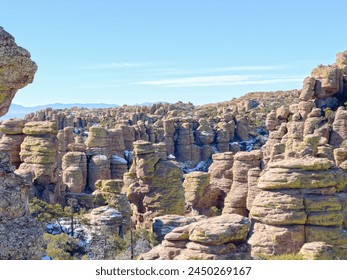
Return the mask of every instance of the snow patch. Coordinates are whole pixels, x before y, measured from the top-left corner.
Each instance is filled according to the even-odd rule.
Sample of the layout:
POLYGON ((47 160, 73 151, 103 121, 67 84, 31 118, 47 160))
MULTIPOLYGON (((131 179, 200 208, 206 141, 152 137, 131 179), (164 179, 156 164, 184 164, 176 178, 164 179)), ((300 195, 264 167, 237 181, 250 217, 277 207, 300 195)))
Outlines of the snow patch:
POLYGON ((167 156, 167 159, 174 160, 172 159, 176 159, 176 158, 173 154, 171 154, 167 156))
POLYGON ((209 161, 200 161, 195 167, 191 168, 190 167, 188 163, 183 162, 179 162, 181 168, 184 173, 189 173, 197 171, 204 171, 206 172, 211 163, 210 159, 209 161))
POLYGON ((120 157, 116 155, 112 155, 112 160, 113 160, 119 163, 123 164, 127 164, 128 163, 126 159, 125 161, 125 159, 120 157))

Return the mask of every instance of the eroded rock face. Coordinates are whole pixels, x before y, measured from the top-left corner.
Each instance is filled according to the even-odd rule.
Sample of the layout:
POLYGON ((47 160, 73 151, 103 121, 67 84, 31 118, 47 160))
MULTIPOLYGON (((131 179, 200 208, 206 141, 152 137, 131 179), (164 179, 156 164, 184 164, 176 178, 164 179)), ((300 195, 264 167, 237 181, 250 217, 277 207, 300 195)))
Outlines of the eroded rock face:
POLYGON ((316 79, 315 90, 315 98, 326 98, 330 97, 343 90, 343 79, 342 74, 340 69, 335 66, 319 66, 313 69, 311 73, 312 77, 316 79))
POLYGON ((69 152, 64 155, 62 162, 62 167, 63 173, 62 179, 63 183, 67 185, 69 191, 75 193, 81 193, 85 189, 87 182, 87 158, 85 154, 81 152, 69 152))
POLYGON ((95 185, 96 189, 93 193, 94 199, 94 203, 95 207, 106 206, 111 207, 116 210, 121 214, 122 218, 122 225, 124 232, 131 227, 131 209, 129 201, 127 199, 126 195, 121 193, 123 186, 123 180, 98 180, 95 185))
POLYGON ((303 256, 304 259, 311 260, 333 260, 334 258, 333 246, 327 244, 323 242, 313 242, 309 243, 305 243, 303 247, 301 249, 299 253, 299 254, 303 256))
POLYGON ((0 238, 0 259, 4 260, 9 259, 40 259, 42 254, 43 236, 43 230, 38 222, 30 216, 28 205, 28 190, 30 186, 26 185, 23 179, 14 173, 14 168, 11 164, 8 154, 5 152, 0 152, 0 238))
POLYGON ((23 132, 26 136, 21 146, 20 156, 23 163, 19 167, 18 172, 24 176, 28 176, 31 177, 35 188, 35 194, 48 202, 52 203, 56 203, 59 198, 61 189, 59 184, 57 160, 58 156, 57 131, 56 123, 47 121, 45 122, 30 122, 26 123, 23 132))
POLYGON ((210 185, 210 174, 205 172, 201 172, 197 171, 185 175, 185 179, 183 184, 185 191, 185 199, 187 210, 195 214, 210 216, 214 216, 215 214, 212 207, 216 207, 218 203, 218 198, 220 194, 220 190, 210 185))
POLYGON ((17 168, 18 168, 21 162, 20 157, 20 147, 25 137, 23 130, 26 121, 21 119, 9 119, 11 120, 6 120, 2 122, 0 126, 0 130, 3 134, 0 140, 0 150, 9 152, 10 156, 11 163, 17 168))
POLYGON ((347 176, 342 170, 335 167, 333 162, 325 158, 318 158, 308 157, 303 159, 291 159, 270 163, 267 170, 260 178, 257 187, 261 190, 254 200, 250 213, 251 217, 256 221, 253 232, 249 242, 252 246, 252 255, 263 254, 273 254, 278 255, 288 253, 298 253, 303 246, 305 242, 324 242, 333 246, 333 250, 338 258, 346 259, 346 247, 347 241, 344 224, 346 204, 345 197, 346 197, 345 188, 347 181, 347 176))
POLYGON ((233 182, 231 188, 226 197, 224 203, 223 214, 240 214, 238 215, 248 216, 247 201, 247 197, 249 189, 248 180, 248 170, 255 168, 260 168, 263 155, 261 151, 257 151, 247 152, 239 152, 234 155, 234 161, 232 169, 233 175, 233 182))
POLYGON ((183 226, 174 228, 171 232, 166 235, 162 244, 154 248, 149 253, 141 255, 140 259, 149 260, 159 259, 162 260, 203 260, 248 259, 250 258, 248 251, 249 249, 245 242, 250 228, 250 222, 247 218, 234 214, 230 214, 206 219, 183 226))
POLYGON ((150 142, 139 140, 134 143, 134 160, 129 172, 124 174, 124 191, 132 205, 133 215, 133 220, 136 226, 150 228, 154 217, 167 214, 183 214, 185 210, 184 207, 184 191, 182 185, 182 180, 183 174, 179 167, 170 161, 161 159, 160 154, 156 153, 154 147, 150 142))
POLYGON ((347 111, 344 109, 341 109, 337 110, 333 124, 332 130, 330 138, 330 144, 335 147, 339 147, 346 138, 347 140, 347 111))
POLYGON ((7 113, 12 100, 19 89, 24 87, 29 83, 33 82, 34 76, 37 70, 37 65, 30 58, 30 53, 23 48, 16 45, 14 37, 8 33, 0 26, 0 114, 1 116, 7 113))
POLYGON ((156 235, 157 239, 161 242, 168 233, 169 233, 176 228, 179 227, 185 226, 195 222, 200 221, 206 218, 205 216, 184 216, 176 215, 170 214, 172 215, 166 215, 157 217, 153 219, 152 229, 153 231, 156 235))
POLYGON ((211 188, 219 190, 216 206, 218 209, 222 209, 224 206, 224 201, 226 196, 230 190, 233 182, 233 175, 232 168, 234 160, 234 156, 232 152, 227 152, 225 153, 215 154, 212 156, 213 162, 209 168, 208 172, 210 175, 210 182, 211 188))
MULTIPOLYGON (((2 151, 0 153, 0 255, 0 259, 4 260, 9 259, 40 259, 42 254, 43 236, 43 230, 37 221, 30 216, 28 204, 28 189, 31 187, 26 184, 22 178, 14 173, 14 167, 11 165, 9 153, 2 151)), ((30 60, 30 53, 24 49, 16 45, 13 37, 0 26, 0 117, 6 113, 17 90, 32 82, 37 68, 36 64, 30 60)), ((10 152, 11 156, 11 161, 18 164, 18 146, 22 140, 22 136, 9 136, 1 141, 3 146, 7 146, 6 150, 10 152)), ((2 124, 2 132, 8 135, 22 135, 23 125, 18 125, 18 121, 7 121, 2 124)))

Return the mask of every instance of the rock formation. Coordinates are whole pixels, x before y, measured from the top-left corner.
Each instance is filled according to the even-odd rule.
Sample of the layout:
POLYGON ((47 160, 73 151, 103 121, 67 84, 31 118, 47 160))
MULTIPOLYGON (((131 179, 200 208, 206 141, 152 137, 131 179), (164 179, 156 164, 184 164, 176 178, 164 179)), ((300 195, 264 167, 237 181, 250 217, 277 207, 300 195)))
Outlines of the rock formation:
POLYGON ((237 214, 242 215, 247 217, 249 209, 247 209, 247 196, 249 191, 248 180, 248 170, 255 168, 261 168, 262 152, 256 150, 251 152, 239 152, 234 155, 234 161, 232 169, 233 175, 233 182, 231 188, 226 197, 224 203, 223 214, 237 214))
MULTIPOLYGON (((27 115, 25 120, 11 119, 0 123, 1 141, 0 177, 4 181, 0 189, 0 220, 0 259, 39 258, 40 230, 28 216, 27 197, 35 195, 51 203, 64 203, 70 198, 76 198, 79 205, 93 211, 87 215, 91 220, 94 236, 101 230, 120 235, 131 227, 153 229, 162 243, 147 254, 142 255, 141 259, 239 259, 258 258, 260 254, 279 255, 289 253, 299 253, 306 259, 347 259, 347 130, 347 51, 337 55, 335 64, 316 67, 304 81, 302 90, 271 93, 250 93, 241 98, 221 103, 198 106, 181 102, 174 104, 159 103, 148 106, 123 106, 118 108, 89 110, 84 108, 58 109, 49 108, 27 115), (10 231, 23 235, 18 244, 13 244, 10 231), (7 151, 18 175, 13 174, 8 158, 3 151, 7 151), (34 187, 27 188, 19 175, 34 187), (27 227, 15 228, 25 222, 27 227), (19 247, 27 249, 19 253, 19 247), (38 245, 32 245, 36 239, 38 245)), ((0 27, 0 115, 6 112, 15 92, 33 79, 36 67, 26 51, 16 46, 12 37, 0 27)))
POLYGON ((94 203, 95 207, 107 206, 111 207, 120 213, 122 217, 122 225, 124 232, 131 227, 131 209, 130 204, 127 199, 126 195, 121 193, 123 185, 123 180, 100 180, 96 182, 96 191, 93 192, 94 199, 94 203))
POLYGON ((153 232, 154 233, 155 233, 157 238, 160 242, 163 241, 164 237, 174 229, 178 227, 180 227, 188 225, 195 222, 200 221, 206 218, 205 216, 184 216, 176 215, 170 214, 172 215, 167 215, 156 217, 153 220, 152 228, 153 232))
POLYGON ((23 48, 16 45, 14 37, 9 34, 0 26, 0 114, 1 116, 7 113, 12 100, 18 90, 33 82, 34 76, 37 70, 37 65, 30 58, 30 53, 23 48))
POLYGON ((22 178, 14 173, 14 169, 10 162, 8 154, 5 152, 0 152, 0 178, 1 182, 0 187, 0 260, 9 259, 41 259, 43 240, 43 230, 38 222, 30 216, 28 205, 28 190, 30 186, 26 185, 22 178))
POLYGON ((254 199, 250 214, 255 221, 253 233, 249 241, 252 246, 252 254, 275 254, 298 253, 306 242, 325 242, 332 246, 337 257, 345 259, 347 257, 346 252, 347 237, 345 229, 346 190, 347 176, 341 169, 334 167, 334 163, 327 159, 308 157, 303 159, 291 159, 270 163, 267 170, 259 179, 258 188, 262 190, 254 199))
POLYGON ((247 234, 250 228, 250 223, 248 219, 239 215, 231 214, 206 219, 189 224, 185 226, 174 228, 171 232, 166 235, 162 244, 154 248, 149 252, 140 256, 140 259, 149 260, 159 259, 160 260, 210 260, 245 259, 249 259, 249 249, 246 243, 247 234))
POLYGON ((0 151, 7 151, 10 155, 10 159, 12 164, 17 168, 18 168, 21 162, 20 157, 20 147, 25 137, 23 130, 25 124, 25 120, 19 119, 9 119, 11 120, 6 120, 2 122, 0 126, 0 130, 3 134, 0 140, 0 151))
POLYGON ((187 210, 194 215, 200 215, 213 216, 217 214, 216 212, 217 208, 216 207, 218 203, 218 198, 220 194, 220 188, 214 188, 210 184, 210 173, 196 171, 185 175, 185 179, 183 184, 185 191, 185 199, 187 210))
POLYGON ((210 182, 211 188, 219 190, 216 206, 219 209, 223 209, 224 205, 224 200, 231 188, 233 181, 233 175, 232 168, 234 161, 234 156, 232 152, 228 152, 224 153, 214 154, 212 157, 213 162, 207 171, 210 175, 210 182))
POLYGON ((150 227, 154 217, 166 214, 184 214, 184 191, 182 185, 182 172, 179 167, 172 162, 168 160, 161 159, 150 142, 139 140, 134 143, 134 160, 129 172, 124 175, 124 190, 131 204, 133 212, 133 220, 136 226, 141 226, 150 227))
POLYGON ((67 185, 68 191, 74 193, 81 193, 85 188, 87 184, 87 157, 84 153, 80 152, 69 152, 64 155, 62 162, 62 172, 63 170, 62 178, 62 182, 67 185))
POLYGON ((24 176, 29 176, 34 184, 34 190, 37 196, 51 203, 56 203, 59 199, 61 190, 59 185, 57 160, 58 152, 56 123, 47 121, 45 122, 30 122, 26 123, 23 132, 26 136, 21 146, 20 156, 23 163, 19 167, 18 172, 24 176))
MULTIPOLYGON (((14 173, 14 168, 11 164, 8 152, 0 151, 0 178, 1 182, 0 187, 0 259, 41 259, 43 240, 43 230, 36 220, 30 216, 28 204, 28 190, 30 186, 26 185, 23 179, 14 173)), ((0 26, 0 117, 6 113, 17 90, 32 82, 37 68, 36 64, 30 60, 30 56, 29 52, 15 44, 14 38, 0 26)), ((13 133, 15 135, 21 134, 22 126, 12 127, 13 122, 9 121, 2 126, 3 131, 5 135, 13 133)), ((11 152, 11 159, 18 163, 18 158, 14 157, 18 151, 18 146, 13 149, 5 149, 11 152)))

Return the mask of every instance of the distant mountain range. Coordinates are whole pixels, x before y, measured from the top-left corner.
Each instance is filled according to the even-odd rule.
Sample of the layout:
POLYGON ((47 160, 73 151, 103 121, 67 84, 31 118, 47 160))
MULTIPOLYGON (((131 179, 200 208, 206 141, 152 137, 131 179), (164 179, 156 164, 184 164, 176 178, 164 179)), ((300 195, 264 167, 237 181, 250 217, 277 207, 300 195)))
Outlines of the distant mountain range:
POLYGON ((24 116, 30 113, 38 111, 47 108, 60 109, 76 107, 92 109, 93 108, 111 108, 118 107, 120 106, 115 104, 95 103, 85 103, 87 104, 79 103, 64 104, 58 103, 53 103, 55 104, 50 104, 42 105, 31 107, 27 107, 20 105, 15 104, 11 104, 10 108, 8 113, 1 118, 2 120, 6 119, 15 118, 24 118, 24 116))
MULTIPOLYGON (((23 118, 28 114, 47 108, 60 109, 70 108, 75 107, 91 109, 96 108, 111 108, 120 107, 120 106, 116 104, 96 103, 70 103, 66 104, 58 103, 51 104, 41 105, 30 107, 14 104, 12 103, 11 105, 8 113, 0 118, 0 120, 4 120, 12 118, 23 118)), ((139 106, 151 106, 156 103, 168 103, 166 102, 144 102, 146 103, 136 104, 134 105, 139 106)))

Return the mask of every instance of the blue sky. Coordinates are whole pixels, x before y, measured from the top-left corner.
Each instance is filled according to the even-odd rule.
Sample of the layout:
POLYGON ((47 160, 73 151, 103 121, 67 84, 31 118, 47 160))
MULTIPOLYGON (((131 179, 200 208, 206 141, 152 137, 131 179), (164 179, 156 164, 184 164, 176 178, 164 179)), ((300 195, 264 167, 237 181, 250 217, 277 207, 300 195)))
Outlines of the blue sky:
POLYGON ((324 1, 275 1, 189 0, 83 0, 18 1, 12 0, 1 3, 1 25, 16 38, 17 43, 30 51, 33 59, 39 66, 34 83, 19 91, 13 103, 29 106, 52 103, 93 103, 130 104, 160 101, 188 101, 199 104, 229 100, 251 91, 282 90, 300 88, 304 79, 316 65, 333 63, 336 53, 347 49, 345 2, 336 0, 324 1))

